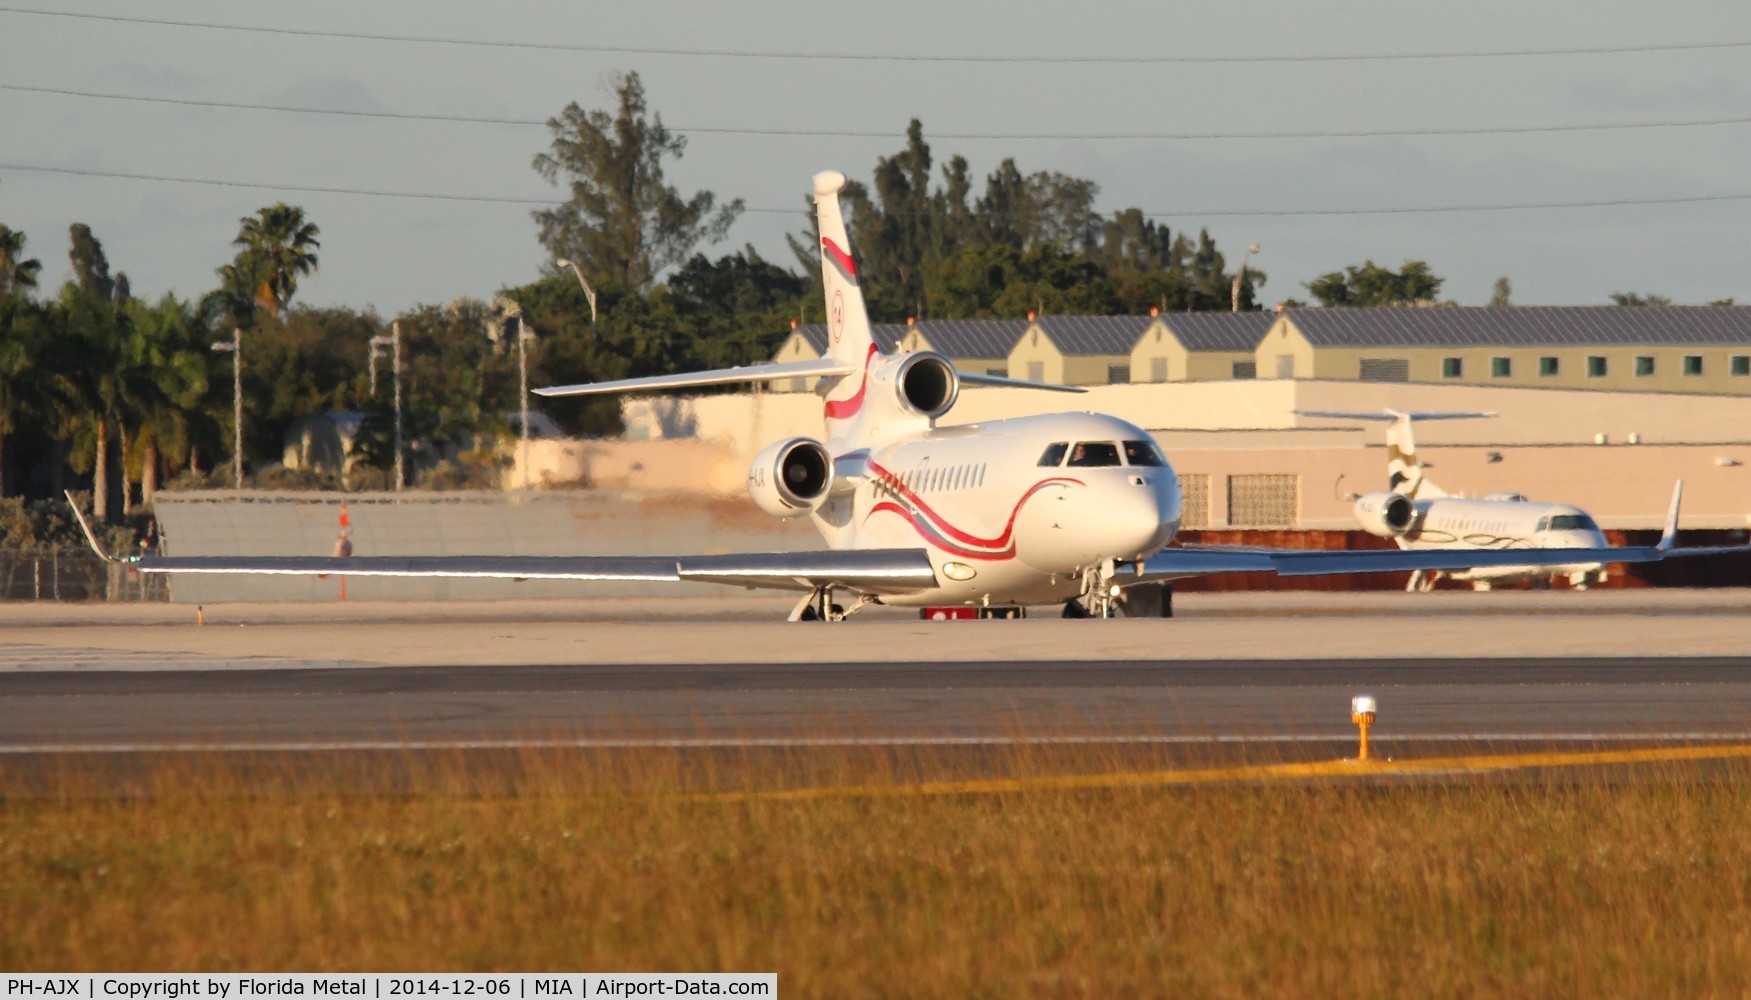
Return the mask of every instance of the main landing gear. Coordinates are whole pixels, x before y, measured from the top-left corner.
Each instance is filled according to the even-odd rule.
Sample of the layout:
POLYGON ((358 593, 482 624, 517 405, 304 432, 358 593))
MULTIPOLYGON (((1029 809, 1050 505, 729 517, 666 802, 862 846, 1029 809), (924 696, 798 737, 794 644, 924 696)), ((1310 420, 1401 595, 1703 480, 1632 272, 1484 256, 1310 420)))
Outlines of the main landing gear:
POLYGON ((867 605, 879 603, 878 599, 866 594, 860 594, 849 610, 842 605, 832 601, 832 587, 816 587, 799 601, 787 619, 792 622, 807 621, 841 621, 867 605))

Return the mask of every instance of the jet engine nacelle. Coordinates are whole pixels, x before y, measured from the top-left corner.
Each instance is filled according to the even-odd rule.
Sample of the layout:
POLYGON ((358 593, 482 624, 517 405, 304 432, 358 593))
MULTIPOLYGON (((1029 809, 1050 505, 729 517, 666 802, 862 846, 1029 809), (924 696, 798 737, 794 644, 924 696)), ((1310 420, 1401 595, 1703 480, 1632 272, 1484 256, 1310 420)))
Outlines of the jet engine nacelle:
POLYGON ((1375 536, 1387 538, 1395 538, 1405 533, 1415 520, 1416 510, 1410 498, 1396 492, 1375 492, 1359 497, 1354 503, 1354 514, 1362 529, 1375 536))
POLYGON ((920 351, 899 356, 871 375, 871 392, 891 392, 903 412, 920 417, 934 419, 948 412, 957 400, 960 384, 958 374, 953 364, 946 356, 930 351, 920 351))
POLYGON ((825 501, 833 484, 833 461, 825 445, 813 439, 798 437, 777 442, 764 449, 754 460, 748 472, 747 483, 750 496, 762 510, 779 518, 790 518, 815 510, 825 501))

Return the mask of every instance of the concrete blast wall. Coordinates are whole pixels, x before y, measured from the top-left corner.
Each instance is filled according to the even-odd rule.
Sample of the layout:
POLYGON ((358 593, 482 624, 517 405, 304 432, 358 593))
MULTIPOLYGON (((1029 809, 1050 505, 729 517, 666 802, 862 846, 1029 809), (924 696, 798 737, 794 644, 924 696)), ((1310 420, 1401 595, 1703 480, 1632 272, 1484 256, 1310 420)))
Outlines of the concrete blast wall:
MULTIPOLYGON (((743 551, 788 551, 821 548, 820 538, 805 521, 780 522, 755 509, 744 497, 724 498, 595 492, 506 495, 481 493, 330 494, 272 494, 220 492, 157 495, 156 506, 170 555, 333 555, 343 504, 350 521, 355 556, 530 555, 555 556, 691 554, 743 551)), ((638 596, 689 598, 744 590, 702 584, 352 578, 345 581, 348 600, 501 599, 586 596, 638 596)), ((341 580, 274 576, 221 576, 174 574, 171 580, 171 600, 192 603, 249 600, 327 601, 340 599, 341 580)))

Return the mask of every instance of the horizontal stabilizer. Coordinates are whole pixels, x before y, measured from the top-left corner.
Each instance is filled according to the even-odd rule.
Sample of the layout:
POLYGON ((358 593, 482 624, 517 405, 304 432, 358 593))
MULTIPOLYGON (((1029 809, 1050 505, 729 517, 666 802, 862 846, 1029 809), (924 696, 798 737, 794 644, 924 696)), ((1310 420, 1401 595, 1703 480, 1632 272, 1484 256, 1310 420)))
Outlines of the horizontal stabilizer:
POLYGON ((797 378, 813 378, 848 375, 860 370, 857 365, 829 358, 812 360, 760 364, 700 372, 626 379, 604 382, 540 388, 532 390, 535 394, 546 397, 558 397, 643 391, 656 391, 703 386, 766 381, 797 378))
POLYGON ((1082 393, 1087 391, 1081 387, 1013 379, 1007 377, 958 372, 959 379, 964 385, 979 386, 1019 388, 1074 393, 1082 393))
POLYGON ((1413 412, 1407 413, 1390 409, 1377 412, 1325 411, 1294 410, 1295 414, 1301 416, 1383 422, 1391 422, 1403 417, 1418 421, 1489 418, 1498 415, 1493 411, 1438 412, 1413 412))

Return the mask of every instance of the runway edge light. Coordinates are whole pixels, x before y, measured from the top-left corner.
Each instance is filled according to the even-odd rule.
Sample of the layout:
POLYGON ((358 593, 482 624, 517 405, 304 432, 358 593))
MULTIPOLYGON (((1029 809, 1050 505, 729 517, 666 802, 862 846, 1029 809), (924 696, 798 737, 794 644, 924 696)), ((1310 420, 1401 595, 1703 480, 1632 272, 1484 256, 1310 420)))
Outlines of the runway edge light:
POLYGON ((1352 698, 1351 713, 1352 722, 1359 728, 1359 748, 1356 760, 1360 762, 1370 761, 1369 730, 1377 716, 1377 707, 1375 698, 1368 694, 1358 694, 1352 698))

